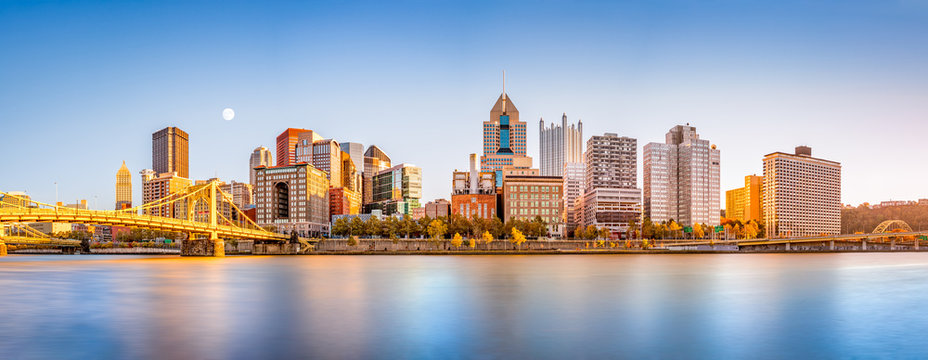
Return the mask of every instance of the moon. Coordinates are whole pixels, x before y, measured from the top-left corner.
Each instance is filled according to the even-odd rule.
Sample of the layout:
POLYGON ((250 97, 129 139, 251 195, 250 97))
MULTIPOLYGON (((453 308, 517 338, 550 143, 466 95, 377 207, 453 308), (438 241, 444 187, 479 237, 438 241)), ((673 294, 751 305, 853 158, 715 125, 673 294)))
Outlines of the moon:
POLYGON ((234 110, 230 108, 225 108, 222 112, 222 116, 224 120, 229 121, 230 121, 234 118, 235 114, 234 110))

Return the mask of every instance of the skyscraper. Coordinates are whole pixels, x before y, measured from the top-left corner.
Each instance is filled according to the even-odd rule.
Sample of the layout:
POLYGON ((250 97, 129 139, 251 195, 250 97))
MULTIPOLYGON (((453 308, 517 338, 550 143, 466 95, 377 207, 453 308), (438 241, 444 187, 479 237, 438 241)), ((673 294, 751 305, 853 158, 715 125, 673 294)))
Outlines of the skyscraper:
POLYGON ((189 137, 187 133, 176 127, 169 127, 156 132, 152 136, 152 164, 153 170, 157 173, 168 173, 177 172, 178 176, 185 178, 189 177, 188 146, 189 137))
POLYGON ((764 156, 764 211, 767 237, 787 237, 804 236, 832 235, 840 233, 841 217, 841 165, 837 162, 812 157, 811 147, 801 146, 796 148, 795 154, 776 152, 764 156))
POLYGON ((362 190, 362 204, 367 205, 373 202, 373 177, 382 170, 392 167, 391 160, 380 148, 375 145, 370 145, 364 154, 364 164, 362 176, 363 189, 362 190))
POLYGON ((532 159, 526 155, 526 123, 519 120, 519 113, 504 89, 502 93, 490 111, 490 121, 483 121, 483 156, 481 156, 481 171, 486 172, 491 171, 496 172, 497 187, 502 186, 503 176, 510 170, 526 170, 521 172, 527 175, 536 173, 534 171, 528 172, 532 165, 532 159))
POLYGON ((726 218, 746 222, 752 220, 760 222, 764 220, 763 209, 763 196, 764 192, 763 187, 764 181, 763 176, 749 175, 745 177, 745 186, 738 188, 726 191, 726 218))
POLYGON ((707 140, 700 139, 695 127, 677 125, 666 134, 665 143, 650 143, 644 146, 643 162, 644 212, 654 222, 674 220, 682 225, 689 226, 696 223, 711 225, 718 225, 720 221, 720 187, 719 183, 720 151, 707 140))
POLYGON ((357 170, 359 175, 363 174, 364 164, 364 148, 363 144, 359 143, 351 142, 342 142, 338 145, 340 145, 342 151, 347 153, 354 162, 355 169, 357 170))
POLYGON ((277 166, 289 166, 297 163, 297 146, 302 134, 302 139, 306 140, 306 143, 311 144, 323 138, 311 130, 292 128, 288 128, 278 136, 276 140, 277 166))
POLYGON ((365 207, 366 212, 377 209, 382 210, 384 215, 398 214, 411 215, 411 209, 420 207, 420 201, 422 197, 422 169, 414 165, 403 163, 378 172, 373 178, 373 202, 365 207))
POLYGON ((131 179, 132 175, 128 169, 124 160, 116 175, 115 198, 116 202, 115 205, 115 209, 118 210, 132 207, 132 183, 131 179))
POLYGON ((268 148, 262 146, 255 149, 250 157, 249 166, 249 176, 250 184, 254 187, 256 184, 256 172, 255 168, 261 166, 269 167, 273 165, 273 156, 271 152, 268 148))
POLYGON ((582 209, 577 209, 582 223, 577 225, 604 227, 617 236, 627 231, 629 222, 637 220, 640 216, 641 190, 637 188, 637 140, 629 137, 621 137, 613 133, 607 133, 602 136, 593 136, 588 141, 585 156, 585 182, 582 209))
POLYGON ((540 143, 540 174, 543 176, 564 176, 564 164, 582 162, 583 152, 582 121, 578 121, 576 126, 572 124, 568 126, 566 112, 562 116, 562 121, 560 125, 556 125, 552 122, 550 127, 546 128, 543 118, 539 120, 540 143))

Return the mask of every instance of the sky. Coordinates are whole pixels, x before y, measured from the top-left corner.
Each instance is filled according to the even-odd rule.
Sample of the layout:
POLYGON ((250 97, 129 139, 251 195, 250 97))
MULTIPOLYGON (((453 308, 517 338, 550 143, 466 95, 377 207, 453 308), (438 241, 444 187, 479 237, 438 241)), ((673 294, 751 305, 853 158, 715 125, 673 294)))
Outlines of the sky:
POLYGON ((744 175, 762 174, 762 156, 777 151, 790 152, 796 145, 811 145, 815 157, 842 162, 842 203, 928 198, 925 136, 928 123, 928 0, 848 1, 411 1, 255 2, 233 1, 0 1, 0 191, 24 191, 44 202, 60 201, 88 200, 93 208, 112 209, 116 171, 124 160, 132 173, 134 202, 142 200, 139 171, 151 167, 151 133, 168 126, 178 126, 190 134, 190 177, 248 181, 248 157, 257 146, 273 148, 276 135, 289 127, 314 129, 327 138, 378 145, 397 163, 411 163, 423 168, 424 201, 450 197, 452 170, 468 168, 468 154, 482 152, 482 126, 502 88, 502 71, 506 70, 506 89, 527 125, 529 154, 538 166, 538 118, 557 122, 565 112, 571 121, 584 120, 584 138, 608 132, 639 139, 639 188, 641 147, 650 142, 663 142, 665 133, 675 125, 689 123, 721 150, 721 189, 742 187, 744 175), (227 107, 235 110, 235 119, 225 122, 220 113, 227 107))

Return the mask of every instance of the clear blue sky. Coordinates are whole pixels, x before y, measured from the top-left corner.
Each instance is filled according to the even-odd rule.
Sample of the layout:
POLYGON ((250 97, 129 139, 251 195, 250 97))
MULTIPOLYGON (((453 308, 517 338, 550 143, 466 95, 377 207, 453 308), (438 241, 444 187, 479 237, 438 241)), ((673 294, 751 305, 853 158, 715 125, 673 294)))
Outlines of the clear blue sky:
POLYGON ((124 159, 133 173, 135 202, 140 201, 139 170, 151 167, 151 133, 169 125, 189 131, 191 177, 247 180, 248 156, 257 145, 272 147, 276 135, 288 127, 310 128, 338 140, 380 145, 394 160, 422 166, 426 200, 449 196, 451 170, 467 167, 467 154, 481 152, 481 126, 501 88, 500 72, 506 69, 508 91, 529 127, 529 151, 537 163, 538 117, 556 121, 562 112, 584 121, 586 137, 608 131, 637 138, 640 146, 662 138, 671 126, 689 122, 722 150, 722 189, 741 186, 744 174, 761 173, 762 155, 804 144, 813 146, 814 155, 843 163, 843 202, 928 198, 925 138, 928 120, 928 0, 882 1, 651 1, 616 3, 609 1, 464 1, 271 3, 267 2, 0 1, 0 190, 25 190, 39 200, 54 201, 54 181, 59 183, 61 201, 98 197, 98 208, 113 207, 115 173, 124 159), (220 118, 223 107, 235 108, 237 117, 228 123, 220 118))

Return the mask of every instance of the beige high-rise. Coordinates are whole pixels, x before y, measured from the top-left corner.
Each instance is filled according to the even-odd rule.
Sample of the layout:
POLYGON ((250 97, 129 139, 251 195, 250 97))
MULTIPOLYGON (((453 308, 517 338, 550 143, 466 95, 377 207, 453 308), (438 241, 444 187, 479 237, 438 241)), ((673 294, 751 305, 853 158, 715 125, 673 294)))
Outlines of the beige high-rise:
POLYGON ((188 134, 182 130, 176 127, 168 127, 152 134, 152 168, 157 174, 176 172, 178 176, 185 178, 189 178, 189 164, 188 160, 189 138, 188 134))
POLYGON ((124 160, 116 175, 115 198, 115 209, 118 210, 132 207, 132 183, 131 179, 132 175, 126 165, 124 160))
POLYGON ((764 156, 764 208, 767 237, 789 237, 830 235, 839 233, 841 224, 841 165, 837 162, 812 157, 811 147, 800 146, 796 148, 795 154, 776 152, 764 156))

